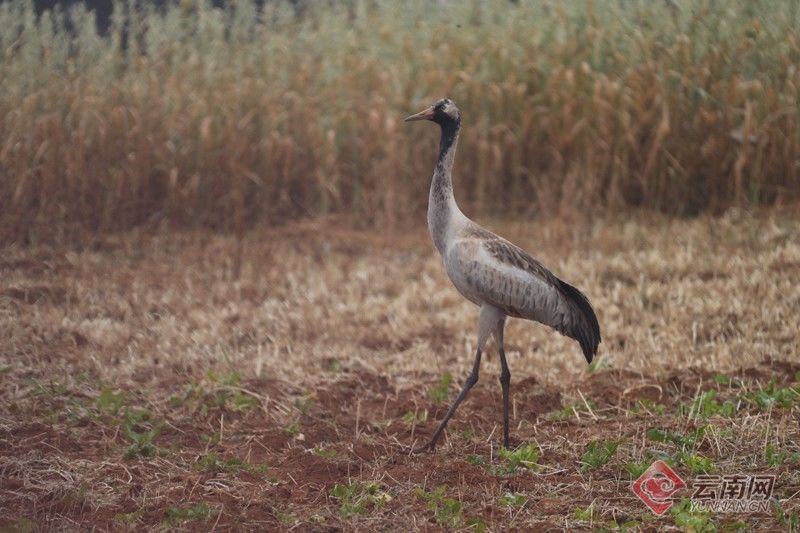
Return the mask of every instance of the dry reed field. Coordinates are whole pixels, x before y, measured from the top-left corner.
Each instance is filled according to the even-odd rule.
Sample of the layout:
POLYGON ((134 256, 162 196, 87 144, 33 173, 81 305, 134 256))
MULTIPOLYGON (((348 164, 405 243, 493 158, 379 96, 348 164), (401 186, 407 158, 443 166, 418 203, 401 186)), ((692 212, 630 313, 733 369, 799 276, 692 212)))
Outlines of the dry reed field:
POLYGON ((800 530, 800 77, 800 3, 793 0, 473 1, 232 1, 222 10, 202 1, 116 2, 107 28, 82 6, 39 13, 25 0, 0 1, 0 531, 172 530, 355 531, 459 530, 748 531, 800 530), (457 101, 464 117, 453 187, 464 212, 529 251, 562 278, 586 293, 597 312, 603 338, 596 361, 587 366, 577 343, 539 325, 511 318, 504 337, 511 371, 511 447, 503 448, 499 357, 490 341, 479 380, 433 453, 411 454, 438 426, 472 364, 478 310, 454 290, 423 225, 437 138, 432 128, 406 128, 401 119, 445 94, 457 101), (704 476, 774 476, 774 488, 763 509, 721 513, 697 507, 693 491, 704 476), (667 497, 675 505, 658 517, 631 490, 657 459, 672 468, 687 484, 667 497))
POLYGON ((781 204, 798 198, 800 191, 800 69, 800 7, 795 0, 510 2, 348 1, 333 6, 274 1, 260 11, 249 0, 231 1, 225 11, 189 0, 137 11, 118 1, 106 36, 99 36, 91 13, 80 9, 34 14, 30 2, 19 0, 0 3, 0 66, 0 230, 3 241, 40 242, 164 221, 190 228, 244 229, 255 223, 325 213, 350 213, 361 226, 394 227, 423 212, 429 167, 430 139, 402 126, 401 117, 446 94, 460 104, 467 125, 461 144, 459 184, 473 211, 529 213, 577 208, 594 211, 639 205, 680 215, 722 211, 731 204, 781 204))
POLYGON ((478 308, 463 301, 447 279, 423 228, 381 235, 348 229, 349 222, 325 219, 246 233, 238 266, 236 238, 207 232, 131 232, 98 238, 85 247, 50 245, 5 247, 0 264, 0 381, 0 519, 9 529, 208 529, 357 530, 653 529, 667 527, 690 531, 798 529, 800 481, 800 362, 797 358, 800 317, 800 219, 788 210, 754 214, 734 208, 723 216, 678 220, 644 214, 575 222, 489 221, 489 225, 532 251, 567 280, 579 282, 597 308, 604 338, 597 363, 588 368, 576 344, 542 327, 513 319, 505 336, 512 377, 512 451, 500 450, 499 364, 491 344, 479 383, 457 414, 435 454, 411 455, 408 446, 430 435, 470 364, 478 308), (629 490, 633 480, 656 458, 665 459, 688 481, 702 474, 771 474, 778 478, 768 514, 712 514, 689 510, 686 490, 665 517, 656 518, 629 490))

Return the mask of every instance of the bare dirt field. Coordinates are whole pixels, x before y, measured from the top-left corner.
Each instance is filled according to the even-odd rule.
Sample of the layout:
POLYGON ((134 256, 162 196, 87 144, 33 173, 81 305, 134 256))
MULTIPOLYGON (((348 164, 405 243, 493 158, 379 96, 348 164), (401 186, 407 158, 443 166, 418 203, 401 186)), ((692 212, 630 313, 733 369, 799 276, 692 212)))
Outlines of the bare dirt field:
POLYGON ((720 218, 627 220, 566 223, 489 223, 591 297, 604 334, 597 363, 587 367, 576 343, 538 325, 513 319, 505 335, 512 375, 512 451, 500 450, 501 411, 498 361, 491 346, 478 384, 454 418, 436 453, 413 455, 407 449, 431 433, 470 367, 478 311, 452 289, 423 228, 377 235, 342 229, 331 220, 247 233, 240 247, 233 237, 204 233, 131 233, 98 239, 87 247, 5 247, 0 254, 0 521, 9 530, 166 529, 430 530, 595 529, 774 530, 800 528, 800 217, 780 211, 756 215, 733 209, 720 218), (776 475, 768 513, 707 513, 689 508, 693 480, 702 475, 776 475), (631 483, 656 459, 665 459, 690 486, 675 494, 676 504, 663 517, 655 517, 631 491, 631 483))

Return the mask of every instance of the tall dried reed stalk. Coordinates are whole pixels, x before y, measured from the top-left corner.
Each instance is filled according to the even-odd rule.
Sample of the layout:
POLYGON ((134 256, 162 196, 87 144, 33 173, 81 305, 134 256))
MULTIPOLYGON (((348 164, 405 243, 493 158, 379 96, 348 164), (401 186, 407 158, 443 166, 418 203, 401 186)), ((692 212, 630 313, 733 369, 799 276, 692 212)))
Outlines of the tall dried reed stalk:
POLYGON ((350 213, 357 224, 384 226, 402 222, 423 212, 437 133, 403 126, 400 118, 443 94, 453 97, 462 108, 466 126, 458 163, 458 196, 472 211, 520 213, 575 208, 590 212, 636 205, 684 215, 738 203, 770 204, 800 197, 800 13, 795 0, 710 1, 440 2, 353 1, 338 7, 312 4, 298 13, 292 3, 270 2, 261 13, 250 0, 236 1, 226 11, 188 0, 160 11, 131 9, 132 3, 117 3, 108 35, 98 36, 92 15, 81 9, 35 16, 27 1, 0 2, 0 235, 3 240, 34 240, 121 229, 160 221, 241 231, 253 224, 324 213, 350 213))

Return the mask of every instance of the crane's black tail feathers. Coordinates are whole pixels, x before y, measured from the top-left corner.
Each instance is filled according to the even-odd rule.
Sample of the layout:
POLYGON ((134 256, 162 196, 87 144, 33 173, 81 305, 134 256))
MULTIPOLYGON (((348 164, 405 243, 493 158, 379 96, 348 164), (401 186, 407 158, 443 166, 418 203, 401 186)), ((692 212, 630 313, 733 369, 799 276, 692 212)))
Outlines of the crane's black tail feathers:
POLYGON ((591 363, 601 341, 601 336, 599 324, 595 313, 587 297, 579 290, 573 286, 559 279, 562 292, 567 298, 578 313, 581 319, 577 321, 569 335, 578 341, 582 349, 584 355, 588 363, 591 363))

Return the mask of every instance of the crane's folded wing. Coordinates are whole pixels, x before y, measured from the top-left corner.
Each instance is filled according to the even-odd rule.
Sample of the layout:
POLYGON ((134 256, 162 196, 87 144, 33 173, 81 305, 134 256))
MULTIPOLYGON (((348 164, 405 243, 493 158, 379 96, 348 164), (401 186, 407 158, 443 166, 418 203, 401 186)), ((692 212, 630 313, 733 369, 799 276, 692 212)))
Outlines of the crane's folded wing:
POLYGON ((579 342, 585 357, 590 363, 597 350, 601 337, 598 321, 589 301, 581 291, 561 280, 519 247, 479 227, 480 233, 454 243, 449 255, 451 265, 448 272, 459 290, 473 301, 480 300, 495 306, 512 316, 534 320, 549 326, 579 342))

